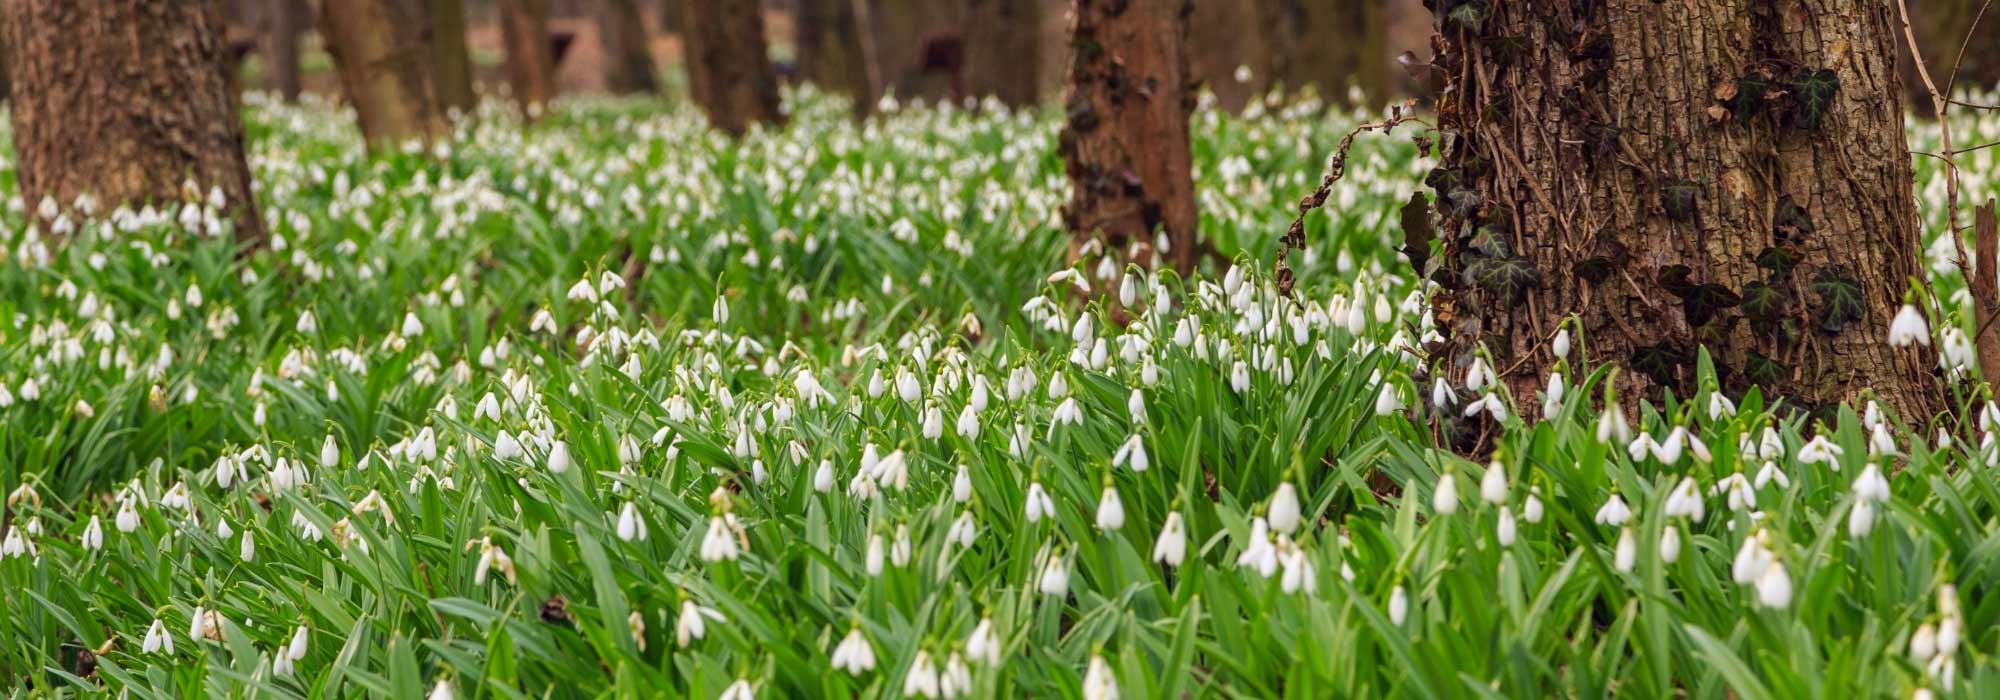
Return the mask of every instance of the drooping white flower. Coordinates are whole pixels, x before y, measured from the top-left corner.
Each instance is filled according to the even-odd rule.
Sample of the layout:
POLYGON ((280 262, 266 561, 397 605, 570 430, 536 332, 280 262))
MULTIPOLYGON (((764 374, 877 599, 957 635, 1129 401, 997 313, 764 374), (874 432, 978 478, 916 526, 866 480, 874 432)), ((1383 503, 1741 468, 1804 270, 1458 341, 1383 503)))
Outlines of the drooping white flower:
POLYGON ((1699 522, 1705 517, 1705 506, 1699 486, 1692 477, 1683 477, 1667 498, 1664 508, 1668 517, 1685 517, 1699 522))
POLYGON ((1002 658, 1001 643, 991 617, 983 617, 967 639, 965 652, 972 661, 990 664, 998 664, 1002 658))
POLYGON ((639 513, 635 502, 627 501, 621 509, 616 525, 616 533, 620 540, 629 542, 646 540, 648 533, 646 523, 639 513))
POLYGON ((1507 501, 1509 486, 1504 464, 1498 461, 1490 463, 1481 480, 1480 496, 1482 500, 1490 504, 1501 504, 1507 501))
POLYGON ((1839 457, 1843 454, 1843 449, 1829 441, 1824 434, 1816 436, 1800 448, 1797 455, 1797 460, 1804 464, 1815 464, 1822 463, 1828 465, 1832 471, 1839 471, 1840 467, 1839 457))
POLYGON ((1681 538, 1679 528, 1670 524, 1663 531, 1659 544, 1659 558, 1664 563, 1671 564, 1677 561, 1681 548, 1681 538))
POLYGON ((1067 595, 1069 584, 1069 572, 1067 562, 1059 550, 1050 554, 1038 578, 1037 585, 1040 592, 1047 595, 1056 596, 1063 596, 1067 595))
POLYGON ((1599 417, 1595 435, 1599 443, 1610 444, 1615 442, 1621 444, 1629 442, 1632 438, 1632 430, 1620 405, 1616 403, 1610 403, 1599 417))
POLYGON ((1633 531, 1630 527, 1622 528, 1614 549, 1614 568, 1621 573, 1629 573, 1635 568, 1637 552, 1637 546, 1633 531))
POLYGON ((1499 510, 1496 522, 1496 541, 1503 547, 1511 546, 1516 541, 1517 533, 1517 525, 1510 506, 1502 505, 1499 510))
POLYGON ((1456 511, 1458 504, 1458 491, 1455 472, 1448 470, 1440 475, 1433 493, 1432 503, 1434 511, 1440 515, 1451 515, 1456 511))
POLYGON ((907 674, 902 689, 903 695, 933 699, 938 697, 941 693, 939 672, 930 657, 929 650, 919 649, 907 674))
POLYGON ((1083 700, 1119 700, 1120 693, 1115 677, 1101 654, 1093 653, 1087 667, 1083 684, 1083 700))
POLYGON ((703 560, 711 563, 726 560, 735 560, 740 556, 741 550, 735 534, 728 526, 723 516, 712 516, 701 544, 700 555, 703 560))
POLYGON ((1125 520, 1125 512, 1116 488, 1111 486, 1107 485, 1101 496, 1096 513, 1096 524, 1099 529, 1107 531, 1115 531, 1123 527, 1125 520))
POLYGON ((676 641, 678 646, 685 647, 695 641, 705 638, 708 621, 722 622, 726 619, 723 614, 716 610, 696 604, 693 600, 683 600, 676 624, 676 641))
POLYGON ((1387 611, 1392 624, 1402 625, 1407 618, 1410 601, 1405 587, 1399 584, 1392 589, 1388 602, 1387 611))
POLYGON ((854 676, 859 676, 874 669, 876 665, 876 657, 872 646, 863 635, 859 626, 851 628, 844 638, 832 652, 831 664, 834 669, 845 671, 854 676))
POLYGON ((1128 466, 1133 472, 1145 472, 1149 467, 1149 456, 1140 436, 1136 433, 1131 436, 1114 451, 1113 460, 1113 466, 1128 466))
POLYGON ((1619 494, 1614 492, 1604 505, 1597 510, 1594 516, 1594 522, 1600 525, 1615 527, 1623 526, 1632 517, 1632 512, 1619 494))
POLYGON ((1301 505, 1296 489, 1289 479, 1281 482, 1273 494, 1267 512, 1267 521, 1274 531, 1288 535, 1297 531, 1302 521, 1301 505))
POLYGON ((166 629, 162 621, 156 618, 151 623, 142 642, 142 652, 147 654, 160 653, 170 655, 174 654, 174 642, 171 634, 166 629))
POLYGON ((1172 511, 1166 517, 1152 551, 1152 561, 1172 567, 1179 567, 1186 556, 1187 542, 1184 520, 1179 511, 1172 511))
POLYGON ((1905 303, 1892 320, 1888 334, 1889 344, 1893 347, 1907 347, 1914 343, 1928 347, 1931 343, 1928 325, 1920 311, 1913 305, 1905 303))
POLYGON ((1773 559, 1756 579, 1755 587, 1760 605, 1771 608, 1786 608, 1791 601, 1793 593, 1792 585, 1783 563, 1773 559))
MULTIPOLYGON (((728 685, 717 700, 755 700, 754 688, 747 678, 739 678, 729 686, 728 685)), ((722 300, 718 299, 719 308, 727 308, 720 306, 722 300)))

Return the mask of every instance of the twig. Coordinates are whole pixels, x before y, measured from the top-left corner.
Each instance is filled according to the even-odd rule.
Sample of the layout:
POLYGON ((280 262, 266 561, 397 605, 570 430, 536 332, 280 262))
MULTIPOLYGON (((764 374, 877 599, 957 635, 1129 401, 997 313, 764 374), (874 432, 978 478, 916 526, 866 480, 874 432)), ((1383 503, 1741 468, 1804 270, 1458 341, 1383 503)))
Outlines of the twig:
POLYGON ((1356 137, 1366 131, 1378 129, 1389 132, 1402 123, 1413 119, 1411 106, 1407 104, 1392 110, 1390 117, 1380 122, 1363 123, 1356 126, 1341 139, 1329 160, 1328 169, 1315 191, 1298 202, 1298 214, 1291 223, 1286 233, 1281 237, 1274 268, 1279 294, 1290 298, 1295 278, 1287 263, 1287 256, 1291 250, 1302 247, 1306 244, 1304 219, 1312 211, 1321 207, 1330 196, 1333 185, 1344 176, 1347 156, 1356 137))

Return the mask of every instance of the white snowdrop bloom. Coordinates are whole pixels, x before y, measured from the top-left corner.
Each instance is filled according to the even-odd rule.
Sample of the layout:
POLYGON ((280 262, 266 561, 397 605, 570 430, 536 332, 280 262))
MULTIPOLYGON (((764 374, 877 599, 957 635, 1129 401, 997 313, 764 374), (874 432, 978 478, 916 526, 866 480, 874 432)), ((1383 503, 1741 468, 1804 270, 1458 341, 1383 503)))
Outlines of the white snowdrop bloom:
POLYGON ((699 605, 691 600, 683 600, 676 622, 676 642, 678 646, 687 647, 694 641, 700 640, 705 637, 708 621, 725 622, 725 616, 717 610, 699 605))
POLYGON ((115 525, 120 532, 129 534, 137 530, 140 524, 140 517, 130 499, 122 499, 118 511, 115 517, 115 525))
POLYGON ((1297 531, 1301 523, 1302 517, 1300 500, 1296 489, 1290 480, 1280 482, 1271 499, 1267 511, 1267 520, 1273 530, 1288 535, 1297 531))
POLYGON ((1238 394, 1244 393, 1250 389, 1251 379, 1249 371, 1249 366, 1246 362, 1239 360, 1232 364, 1230 376, 1230 384, 1232 391, 1238 394))
POLYGON ((945 539, 947 546, 954 545, 961 547, 969 547, 974 544, 977 533, 977 523, 970 510, 964 510, 956 520, 948 527, 945 539))
POLYGON ((1848 524, 1848 532, 1850 536, 1857 539, 1864 538, 1872 531, 1876 518, 1876 504, 1865 500, 1861 500, 1854 503, 1849 513, 1848 524))
POLYGON ((876 665, 876 657, 872 647, 857 626, 850 629, 848 633, 831 653, 831 664, 834 669, 845 671, 854 676, 859 676, 874 669, 876 665))
POLYGON ((954 650, 948 657, 941 675, 940 689, 942 698, 954 699, 963 697, 972 690, 973 681, 970 669, 964 656, 954 650))
POLYGON ((524 453, 522 444, 508 431, 503 430, 498 432, 493 442, 492 455, 495 460, 509 460, 521 457, 524 453))
POLYGON ((1598 442, 1607 444, 1618 443, 1628 443, 1632 438, 1632 430, 1621 407, 1616 403, 1610 403, 1599 417, 1595 435, 1598 442))
POLYGON ((1442 377, 1433 380, 1431 395, 1431 400, 1433 407, 1441 411, 1456 403, 1457 399, 1456 394, 1442 377))
POLYGON ((455 696, 454 691, 449 681, 443 678, 439 678, 436 682, 431 690, 426 696, 426 700, 455 700, 455 696))
POLYGON ((1918 627, 1909 639, 1909 656, 1920 665, 1928 661, 1937 653, 1937 628, 1933 623, 1925 622, 1918 627))
POLYGON ((1634 569, 1637 553, 1637 546, 1633 531, 1630 527, 1622 527, 1614 549, 1614 568, 1621 573, 1629 573, 1634 569))
POLYGON ((1544 506, 1539 496, 1539 486, 1532 486, 1523 506, 1522 518, 1532 525, 1541 522, 1544 516, 1544 506))
POLYGON ((813 477, 813 488, 816 492, 825 493, 830 492, 835 484, 835 474, 831 460, 821 460, 815 470, 813 477))
POLYGON ((1922 314, 1914 305, 1905 303, 1892 320, 1888 334, 1888 343, 1894 347, 1907 347, 1913 344, 1918 344, 1928 347, 1931 343, 1929 328, 1922 314))
POLYGON ((1671 564, 1676 562, 1681 551, 1682 541, 1679 528, 1670 524, 1663 531, 1659 544, 1659 558, 1664 563, 1671 564))
POLYGON ((1001 644, 992 619, 984 616, 966 640, 965 652, 972 661, 990 664, 998 664, 1002 659, 1001 644))
POLYGON ((898 370, 896 378, 896 386, 899 398, 906 403, 915 403, 921 396, 922 389, 915 375, 906 368, 898 370))
POLYGON ((1115 531, 1123 527, 1125 520, 1125 514, 1123 506, 1116 488, 1108 485, 1103 492, 1096 511, 1096 525, 1100 530, 1115 531))
POLYGON ((401 328, 401 334, 406 337, 415 338, 424 334, 424 325, 414 312, 410 312, 405 315, 401 328))
POLYGON ((1179 511, 1171 511, 1165 519, 1152 551, 1152 561, 1172 567, 1178 567, 1185 559, 1188 541, 1183 518, 1179 511))
POLYGON ((512 560, 500 546, 492 542, 489 536, 479 542, 481 553, 475 565, 474 576, 475 585, 483 585, 491 571, 499 571, 510 584, 516 582, 516 571, 512 560))
POLYGON ((1473 417, 1483 412, 1489 415, 1495 422, 1504 422, 1508 415, 1507 409, 1497 393, 1488 393, 1467 404, 1463 412, 1464 417, 1473 417))
POLYGON ((1410 601, 1405 587, 1399 584, 1392 589, 1388 602, 1387 610, 1391 623, 1397 625, 1402 625, 1407 619, 1410 605, 1410 601))
POLYGON ((1761 434, 1757 448, 1757 456, 1763 459, 1770 460, 1777 459, 1785 454, 1785 445, 1782 438, 1776 429, 1767 426, 1761 434))
POLYGON ((1937 628, 1936 645, 1938 654, 1948 656, 1955 655, 1962 639, 1962 620, 1957 614, 1946 614, 1939 623, 1937 628))
POLYGON ((739 678, 729 686, 728 685, 717 700, 755 700, 754 688, 747 678, 739 678))
POLYGON ((239 544, 239 559, 245 563, 254 562, 256 549, 253 530, 245 530, 242 534, 239 544))
POLYGON ((147 654, 162 653, 169 655, 174 654, 174 642, 171 634, 166 629, 162 621, 156 618, 151 623, 142 642, 142 652, 147 654))
POLYGON ((1793 595, 1792 583, 1782 562, 1772 560, 1763 570, 1756 580, 1755 587, 1760 605, 1771 608, 1783 608, 1788 607, 1793 595))
POLYGON ((1552 351, 1556 358, 1566 358, 1569 354, 1571 347, 1571 338, 1570 333, 1567 327, 1563 327, 1558 330, 1553 339, 1551 345, 1552 351))
POLYGON ((1039 591, 1044 594, 1055 596, 1064 596, 1068 593, 1069 581, 1069 572, 1067 562, 1059 549, 1050 554, 1039 575, 1037 585, 1039 591))
POLYGON ((1450 515, 1456 512, 1458 504, 1458 491, 1456 475, 1453 471, 1447 470, 1440 475, 1433 492, 1432 504, 1435 512, 1440 515, 1450 515))
POLYGON ((1708 413, 1711 419, 1720 420, 1735 414, 1737 410, 1736 405, 1719 391, 1711 391, 1709 396, 1708 413))
POLYGON ((907 566, 911 560, 913 547, 910 531, 907 524, 898 524, 893 541, 890 548, 890 563, 899 568, 907 566))
POLYGON ((640 516, 635 503, 631 501, 627 501, 622 508, 616 523, 616 533, 620 540, 629 542, 646 540, 648 534, 647 525, 640 516))
POLYGON ((1869 453, 1874 456, 1892 456, 1900 454, 1895 440, 1884 424, 1877 424, 1871 430, 1869 446, 1869 453))
POLYGON ((1470 391, 1477 393, 1490 386, 1494 386, 1497 382, 1494 374, 1483 355, 1475 355, 1466 373, 1465 388, 1470 391))
POLYGON ((1705 515, 1705 506, 1699 486, 1692 477, 1683 477, 1667 499, 1664 507, 1667 517, 1686 517, 1698 522, 1702 521, 1705 515))
POLYGON ((866 389, 867 396, 872 399, 881 397, 887 391, 887 384, 879 368, 872 372, 867 384, 866 389))
POLYGON ((92 515, 87 524, 80 538, 80 546, 89 551, 101 550, 103 546, 103 530, 99 516, 92 515))
POLYGON ((736 537, 724 520, 723 516, 712 516, 700 547, 700 555, 703 560, 712 563, 726 560, 735 561, 740 555, 741 551, 736 537))
POLYGON ((1029 523, 1036 523, 1045 517, 1054 516, 1055 508, 1052 498, 1038 480, 1031 482, 1025 498, 1026 518, 1029 523))
POLYGON ((1149 467, 1149 456, 1140 436, 1136 433, 1131 436, 1114 451, 1113 460, 1113 466, 1128 466, 1134 472, 1145 472, 1149 467))
POLYGON ((1858 500, 1871 500, 1877 503, 1887 504, 1890 500, 1891 496, 1889 483, 1877 465, 1871 462, 1864 467, 1851 486, 1852 492, 1858 500))
POLYGON ((953 480, 953 501, 959 503, 964 503, 970 500, 973 493, 973 484, 970 477, 968 468, 963 464, 959 464, 953 480))
POLYGON ((932 661, 928 650, 919 649, 906 676, 902 689, 903 695, 933 699, 938 698, 941 692, 940 684, 941 680, 937 669, 932 661))
POLYGON ((4 542, 0 542, 0 559, 15 557, 33 557, 38 555, 32 543, 23 536, 24 528, 16 527, 10 529, 4 542))
POLYGON ((1840 471, 1839 457, 1843 454, 1843 449, 1832 443, 1823 435, 1817 435, 1800 448, 1796 458, 1801 464, 1826 464, 1834 471, 1840 471))
POLYGON ((1653 443, 1650 448, 1652 455, 1663 465, 1671 467, 1678 465, 1685 452, 1687 446, 1688 434, 1685 428, 1681 426, 1675 426, 1664 440, 1653 443))
POLYGON ((1236 562, 1237 566, 1251 569, 1266 579, 1276 572, 1278 565, 1278 552, 1270 535, 1268 523, 1264 517, 1254 517, 1251 523, 1251 529, 1243 550, 1239 554, 1236 562))
POLYGON ((1754 484, 1756 488, 1761 489, 1774 482, 1781 488, 1790 488, 1789 479, 1783 471, 1779 469, 1775 461, 1765 461, 1754 478, 1754 484))
POLYGON ((330 469, 338 465, 340 457, 340 451, 337 443, 333 435, 329 434, 325 438, 322 444, 319 458, 321 467, 326 469, 330 469))
POLYGON ((1504 547, 1510 546, 1515 543, 1517 536, 1517 524, 1510 506, 1502 505, 1499 510, 1495 527, 1496 542, 1504 547))
POLYGON ((1732 561, 1732 580, 1739 584, 1750 584, 1755 582, 1772 560, 1772 556, 1762 542, 1761 531, 1745 539, 1732 561))
POLYGON ((955 427, 957 435, 968 440, 976 439, 980 431, 980 423, 978 414, 971 405, 967 405, 961 412, 957 418, 955 427))
POLYGON ((561 440, 551 442, 546 459, 546 468, 552 473, 559 474, 568 470, 571 465, 571 456, 570 449, 566 442, 561 440))
POLYGON ((1502 504, 1507 500, 1509 488, 1505 467, 1502 463, 1495 461, 1490 463, 1481 480, 1480 495, 1482 500, 1490 504, 1502 504))
POLYGON ((1093 653, 1087 667, 1083 684, 1083 700, 1120 700, 1120 693, 1115 676, 1101 654, 1093 653))
POLYGON ((1083 415, 1082 410, 1074 398, 1066 398, 1053 412, 1049 429, 1051 437, 1057 427, 1065 424, 1079 426, 1083 423, 1083 415))
POLYGON ((307 627, 301 625, 296 628, 288 646, 283 647, 290 658, 295 661, 302 660, 308 651, 309 635, 307 627))
POLYGON ((1595 511, 1594 522, 1600 525, 1615 527, 1620 527, 1626 524, 1632 516, 1632 512, 1619 494, 1614 492, 1602 507, 1595 511))
POLYGON ((1566 386, 1564 375, 1560 372, 1552 372, 1549 376, 1544 394, 1544 400, 1542 406, 1544 417, 1560 412, 1566 393, 1566 386))
POLYGON ((1740 472, 1734 472, 1724 478, 1712 487, 1713 492, 1724 497, 1727 508, 1734 513, 1756 508, 1756 493, 1751 481, 1740 472))
POLYGON ((1128 412, 1134 425, 1142 425, 1147 423, 1148 414, 1144 394, 1136 388, 1130 393, 1127 404, 1128 412))

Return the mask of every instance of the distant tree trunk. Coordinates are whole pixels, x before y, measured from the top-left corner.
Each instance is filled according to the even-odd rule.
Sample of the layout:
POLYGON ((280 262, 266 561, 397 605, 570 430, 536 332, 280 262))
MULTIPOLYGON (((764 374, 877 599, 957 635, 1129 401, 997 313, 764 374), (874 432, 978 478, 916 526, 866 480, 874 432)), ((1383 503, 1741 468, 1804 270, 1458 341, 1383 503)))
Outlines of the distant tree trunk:
MULTIPOLYGON (((1911 27, 1923 51, 1933 78, 1942 91, 1956 61, 1959 68, 1955 86, 1990 91, 2000 88, 2000 39, 2000 2, 1988 10, 1975 29, 1973 22, 1985 0, 1912 0, 1909 4, 1911 27), (1958 62, 1961 46, 1964 50, 1963 62, 1958 62)), ((1899 72, 1912 103, 1921 106, 1915 110, 1919 115, 1930 116, 1928 92, 1910 60, 1908 41, 1897 41, 1899 72)))
POLYGON ((1255 0, 1260 14, 1266 55, 1259 69, 1269 83, 1282 83, 1286 90, 1297 90, 1308 84, 1316 86, 1321 96, 1330 101, 1344 101, 1350 82, 1378 100, 1385 92, 1388 79, 1383 44, 1382 0, 1255 0))
POLYGON ((683 0, 662 0, 661 7, 661 22, 662 30, 667 33, 679 33, 682 28, 682 22, 684 15, 683 0))
POLYGON ((554 76, 555 61, 547 21, 549 15, 547 0, 499 0, 500 23, 506 50, 506 63, 512 90, 524 116, 531 120, 538 118, 555 95, 554 76))
POLYGON ((767 53, 764 27, 758 3, 729 0, 682 0, 685 12, 683 39, 692 95, 708 116, 711 125, 733 135, 740 135, 754 123, 774 123, 780 120, 777 82, 774 69, 767 53))
POLYGON ((599 34, 606 58, 606 85, 611 92, 619 94, 645 93, 657 91, 657 82, 650 52, 648 34, 642 17, 634 0, 598 0, 595 8, 599 34))
POLYGON ((959 33, 963 23, 963 3, 934 0, 870 0, 871 22, 878 49, 878 61, 882 82, 879 91, 893 91, 902 101, 916 98, 941 99, 951 92, 960 66, 946 67, 937 65, 936 45, 946 40, 957 41, 962 48, 959 33))
POLYGON ((181 201, 184 181, 222 190, 233 213, 238 240, 261 241, 265 235, 252 193, 236 90, 227 74, 222 13, 215 0, 152 3, 117 0, 0 0, 4 21, 5 63, 13 69, 12 122, 22 198, 32 212, 45 197, 68 209, 85 193, 95 198, 100 215, 118 205, 181 201))
POLYGON ((1260 93, 1265 77, 1261 67, 1266 48, 1260 30, 1262 24, 1255 3, 1219 2, 1197 2, 1190 20, 1190 33, 1188 45, 1191 82, 1203 85, 1215 94, 1218 105, 1233 112, 1241 109, 1260 93), (1237 80, 1238 67, 1248 67, 1253 70, 1248 81, 1237 80))
POLYGON ((1065 109, 1068 117, 1059 145, 1073 193, 1063 213, 1067 227, 1076 238, 1073 252, 1089 237, 1103 240, 1106 255, 1152 267, 1166 261, 1185 274, 1194 268, 1198 243, 1188 124, 1193 99, 1188 89, 1186 48, 1188 0, 1076 0, 1073 6, 1072 61, 1065 109))
POLYGON ((410 140, 430 141, 445 131, 427 63, 434 54, 423 40, 424 19, 413 4, 402 0, 331 0, 322 3, 320 30, 334 59, 344 94, 354 106, 363 135, 372 150, 393 149, 410 140))
POLYGON ((466 36, 466 13, 464 0, 427 0, 431 32, 432 63, 437 101, 441 111, 448 112, 454 110, 467 115, 475 108, 477 99, 474 90, 469 49, 466 36))
POLYGON ((1039 99, 1039 85, 1035 68, 1041 53, 1042 10, 1040 0, 970 0, 963 33, 965 40, 965 80, 970 94, 975 97, 992 96, 1013 107, 1033 106, 1039 99))
POLYGON ((1921 278, 1921 250, 1895 57, 1894 3, 1856 0, 1685 0, 1608 0, 1599 2, 1515 3, 1438 3, 1439 24, 1450 45, 1437 64, 1451 77, 1439 107, 1443 162, 1427 179, 1443 225, 1436 321, 1449 335, 1450 375, 1457 384, 1476 344, 1485 344, 1524 412, 1537 413, 1533 394, 1556 361, 1547 342, 1567 316, 1580 320, 1584 338, 1568 361, 1581 378, 1579 361, 1620 363, 1622 398, 1695 395, 1698 348, 1708 347, 1724 390, 1735 394, 1755 385, 1796 407, 1821 408, 1871 389, 1904 419, 1922 423, 1940 403, 1927 351, 1891 349, 1884 335, 1912 280, 1921 278))
POLYGON ((285 101, 296 102, 302 90, 299 39, 305 25, 304 10, 299 0, 270 0, 273 4, 269 19, 270 23, 268 49, 269 61, 272 73, 272 83, 285 101))
POLYGON ((801 0, 796 26, 798 49, 797 63, 801 73, 810 81, 823 89, 848 94, 854 98, 857 110, 865 113, 872 105, 879 78, 873 75, 875 68, 869 64, 870 35, 856 13, 857 7, 866 12, 866 0, 801 0))

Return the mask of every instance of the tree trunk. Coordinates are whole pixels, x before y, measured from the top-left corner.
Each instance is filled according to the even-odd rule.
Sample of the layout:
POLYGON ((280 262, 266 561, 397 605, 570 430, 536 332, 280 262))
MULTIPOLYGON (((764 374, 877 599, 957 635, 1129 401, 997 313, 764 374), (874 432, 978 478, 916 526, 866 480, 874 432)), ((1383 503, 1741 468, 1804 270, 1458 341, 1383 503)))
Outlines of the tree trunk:
POLYGON ((549 37, 547 0, 499 0, 498 5, 510 85, 524 117, 531 121, 538 118, 555 95, 553 48, 549 37))
POLYGON ((949 56, 939 56, 937 51, 926 51, 939 45, 958 41, 964 8, 958 3, 935 0, 870 0, 874 35, 877 39, 879 65, 883 84, 878 90, 893 91, 900 100, 919 98, 934 100, 943 99, 951 93, 960 66, 938 65, 949 56))
MULTIPOLYGON (((1913 0, 1909 5, 1911 28, 1924 54, 1933 78, 1941 91, 1946 89, 1945 81, 1950 80, 1954 64, 1959 64, 1955 87, 1989 90, 2000 89, 2000 42, 1993 39, 2000 34, 2000 3, 1987 9, 1984 18, 1977 17, 1985 0, 1913 0), (1964 59, 1959 61, 1961 46, 1964 50, 1964 59)), ((1915 110, 1920 115, 1931 116, 1928 93, 1910 59, 1908 42, 1899 40, 1897 44, 1899 72, 1912 104, 1923 106, 1915 110)))
POLYGON ((865 114, 872 107, 879 80, 869 58, 871 37, 858 17, 856 9, 866 9, 865 0, 800 0, 800 9, 796 24, 798 50, 797 63, 802 75, 820 88, 850 95, 854 98, 856 110, 865 114))
POLYGON ((1032 106, 1039 101, 1038 76, 1035 70, 1041 51, 1042 14, 1040 0, 970 0, 965 25, 965 81, 973 97, 993 96, 1013 108, 1032 106))
POLYGON ((264 232, 253 196, 236 91, 228 74, 221 7, 213 0, 143 3, 115 0, 0 0, 4 21, 5 62, 12 70, 12 124, 22 199, 33 212, 45 198, 66 209, 90 194, 100 215, 121 204, 163 203, 183 200, 183 183, 190 180, 205 191, 218 187, 226 197, 241 241, 262 241, 264 232))
POLYGON ((650 52, 648 33, 634 0, 598 0, 595 10, 600 40, 604 48, 606 63, 606 88, 617 94, 649 93, 657 90, 657 82, 650 52))
POLYGON ((430 141, 445 131, 427 62, 434 53, 423 40, 424 19, 413 4, 402 0, 333 0, 322 3, 321 32, 333 56, 344 94, 355 108, 361 131, 371 150, 379 151, 396 148, 408 140, 430 141))
POLYGON ((299 39, 305 24, 303 15, 305 11, 299 0, 272 0, 269 34, 268 52, 272 75, 272 84, 286 102, 296 102, 302 90, 299 39))
POLYGON ((754 123, 775 123, 780 120, 777 82, 774 69, 767 53, 764 29, 758 3, 727 0, 683 0, 685 31, 683 37, 692 96, 707 114, 711 125, 733 135, 741 135, 754 123))
POLYGON ((680 33, 682 29, 682 20, 684 16, 683 0, 663 0, 661 7, 661 28, 666 33, 680 33))
POLYGON ((1188 45, 1191 82, 1204 86, 1214 94, 1219 107, 1234 112, 1240 110, 1261 93, 1265 78, 1262 65, 1267 53, 1266 42, 1259 30, 1263 25, 1254 3, 1214 2, 1197 2, 1190 23, 1190 33, 1188 45), (1238 67, 1251 68, 1250 80, 1238 80, 1238 67))
POLYGON ((1891 349, 1885 330, 1919 269, 1920 244, 1895 60, 1893 3, 1846 0, 1724 0, 1491 3, 1444 0, 1436 6, 1448 47, 1437 63, 1451 78, 1439 105, 1443 163, 1428 176, 1443 235, 1436 319, 1449 335, 1452 379, 1461 378, 1475 343, 1484 343, 1524 412, 1535 413, 1534 391, 1555 363, 1548 342, 1566 316, 1579 320, 1585 338, 1569 362, 1621 363, 1620 390, 1627 403, 1668 389, 1685 398, 1697 391, 1697 348, 1707 346, 1724 390, 1736 394, 1754 385, 1810 411, 1871 389, 1906 420, 1922 421, 1939 402, 1927 351, 1891 349))
POLYGON ((469 50, 466 35, 466 14, 464 0, 428 0, 433 68, 436 99, 441 111, 468 114, 475 108, 477 101, 474 89, 469 50))
POLYGON ((1384 25, 1380 0, 1255 0, 1264 30, 1265 55, 1256 70, 1268 83, 1282 84, 1286 90, 1297 90, 1312 84, 1328 101, 1344 101, 1350 83, 1377 100, 1384 96, 1388 79, 1383 44, 1384 25))
POLYGON ((1075 0, 1072 10, 1072 58, 1066 107, 1068 118, 1059 146, 1072 187, 1072 199, 1063 212, 1067 227, 1079 242, 1094 237, 1104 242, 1106 255, 1153 267, 1167 261, 1185 274, 1193 270, 1198 245, 1188 123, 1193 100, 1188 87, 1185 44, 1190 8, 1188 0, 1075 0))

